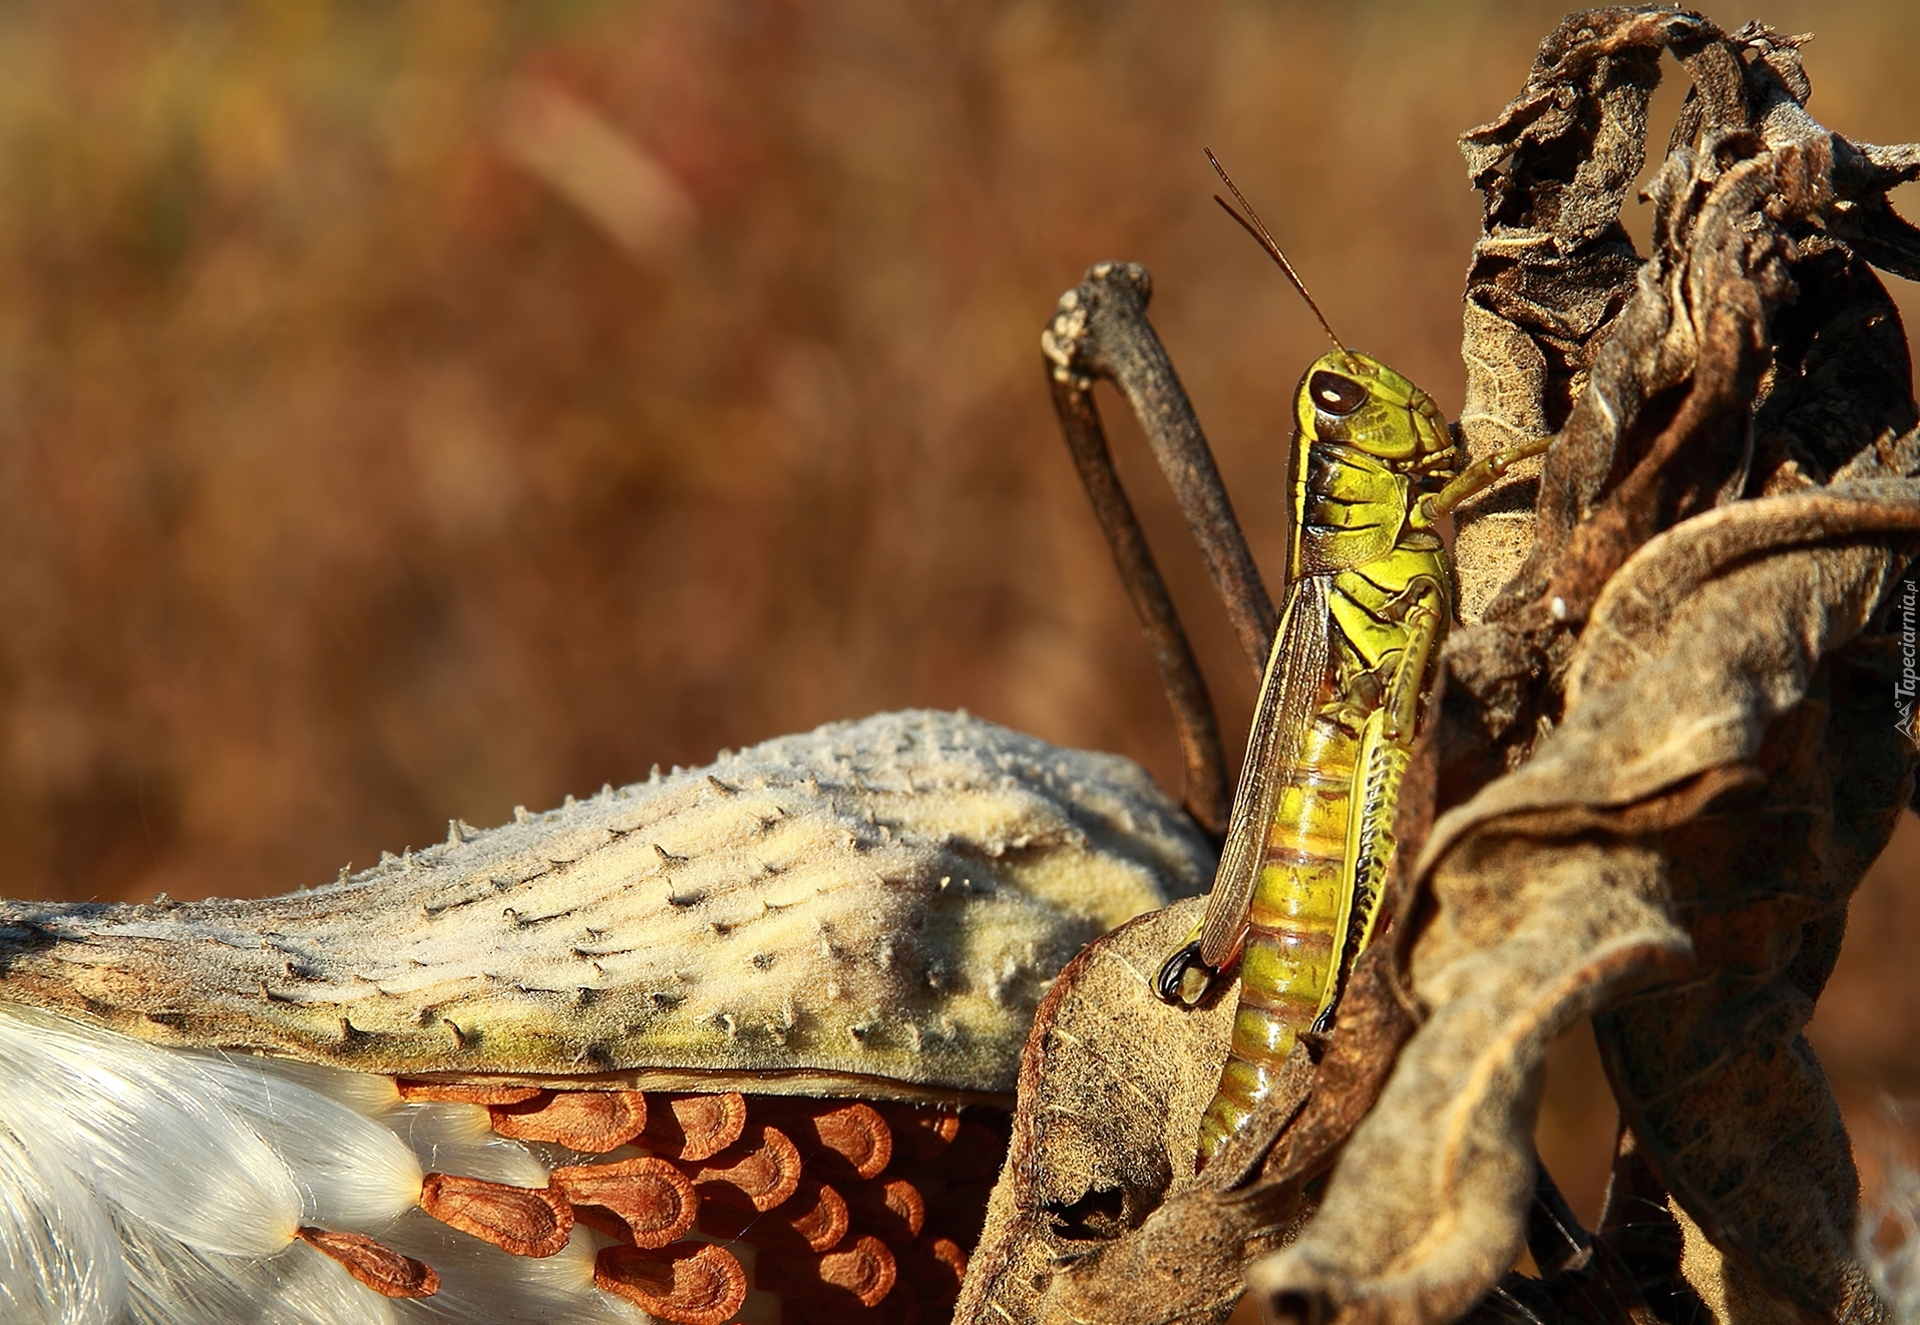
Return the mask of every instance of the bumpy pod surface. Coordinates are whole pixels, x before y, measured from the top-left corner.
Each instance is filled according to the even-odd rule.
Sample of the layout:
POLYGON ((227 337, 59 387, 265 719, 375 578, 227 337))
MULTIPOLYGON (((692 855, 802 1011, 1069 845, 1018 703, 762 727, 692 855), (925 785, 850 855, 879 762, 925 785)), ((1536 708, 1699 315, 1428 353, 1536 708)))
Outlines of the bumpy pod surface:
POLYGON ((119 905, 0 902, 0 1000, 49 1008, 162 1044, 255 1051, 381 1074, 636 1087, 960 1099, 1009 1094, 1032 1013, 1054 975, 1086 941, 1137 914, 1203 888, 1213 865, 1206 843, 1139 767, 1117 757, 1066 750, 965 715, 913 711, 823 727, 585 799, 484 832, 454 822, 445 841, 325 886, 263 900, 119 905))

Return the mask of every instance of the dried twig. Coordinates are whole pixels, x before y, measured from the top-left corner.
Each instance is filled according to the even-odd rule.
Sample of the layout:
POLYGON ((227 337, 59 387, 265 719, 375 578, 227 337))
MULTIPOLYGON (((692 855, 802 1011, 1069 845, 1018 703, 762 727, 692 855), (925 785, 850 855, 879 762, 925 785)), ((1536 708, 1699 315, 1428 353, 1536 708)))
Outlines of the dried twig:
POLYGON ((1152 448, 1197 540, 1255 678, 1263 671, 1276 624, 1273 605, 1243 536, 1201 427, 1145 311, 1152 289, 1145 269, 1135 264, 1102 263, 1090 268, 1081 286, 1063 296, 1055 316, 1042 336, 1054 401, 1064 435, 1160 669, 1182 747, 1186 774, 1185 805, 1198 823, 1216 839, 1224 835, 1232 794, 1211 699, 1178 615, 1114 467, 1093 394, 1095 380, 1110 380, 1124 392, 1145 426, 1152 448))

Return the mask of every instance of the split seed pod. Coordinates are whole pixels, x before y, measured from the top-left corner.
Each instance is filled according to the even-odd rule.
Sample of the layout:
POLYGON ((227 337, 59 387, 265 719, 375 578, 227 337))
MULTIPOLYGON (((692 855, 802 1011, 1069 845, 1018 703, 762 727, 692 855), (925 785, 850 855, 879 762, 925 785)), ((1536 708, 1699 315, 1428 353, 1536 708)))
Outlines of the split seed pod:
MULTIPOLYGON (((445 842, 319 889, 258 901, 107 907, 0 901, 0 1031, 34 1060, 0 1085, 0 1137, 31 1133, 36 1150, 83 1176, 69 1206, 34 1213, 44 1227, 128 1228, 130 1274, 136 1240, 250 1259, 252 1307, 273 1318, 277 1295, 334 1295, 350 1317, 369 1289, 392 1298, 395 1318, 623 1320, 616 1296, 678 1325, 731 1321, 747 1297, 787 1282, 796 1320, 849 1308, 882 1319, 941 1319, 978 1226, 1005 1134, 952 1111, 1010 1104, 1021 1041, 1047 984, 1079 947, 1121 920, 1202 887, 1213 864, 1206 845, 1137 767, 1115 758, 1067 751, 961 715, 905 714, 828 727, 481 833, 454 823, 445 842), (195 1182, 233 1184, 232 1198, 186 1205, 245 1212, 202 1230, 176 1201, 89 1187, 88 1148, 108 1144, 165 1191, 188 1154, 219 1158, 195 1182), (118 1100, 88 1073, 93 1059, 147 1086, 118 1100), (351 1134, 380 1143, 360 1152, 329 1140, 351 1134)), ((14 1193, 12 1156, 0 1145, 0 1205, 14 1193)), ((234 1291, 180 1282, 181 1295, 234 1291)))

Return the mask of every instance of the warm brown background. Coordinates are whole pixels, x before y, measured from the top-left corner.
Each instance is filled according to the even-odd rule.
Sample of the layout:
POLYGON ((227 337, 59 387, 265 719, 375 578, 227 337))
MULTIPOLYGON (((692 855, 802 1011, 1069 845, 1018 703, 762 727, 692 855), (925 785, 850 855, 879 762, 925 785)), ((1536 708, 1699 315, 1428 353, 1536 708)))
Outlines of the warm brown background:
MULTIPOLYGON (((75 899, 272 893, 440 836, 453 815, 479 824, 768 736, 895 706, 959 706, 1061 742, 1127 752, 1169 781, 1178 769, 1157 682, 1051 424, 1036 338, 1057 297, 1097 258, 1137 258, 1155 272, 1157 315, 1268 567, 1278 566, 1285 404, 1318 333, 1272 269, 1211 203, 1203 143, 1236 169, 1345 333, 1458 407, 1458 286, 1478 214, 1453 142, 1515 91, 1556 4, 715 3, 43 3, 0 10, 0 892, 75 899)), ((1863 1124, 1884 1092, 1920 1093, 1919 831, 1902 855, 1873 878, 1820 1028, 1824 1054, 1863 1124)), ((1808 60, 1822 121, 1867 141, 1920 137, 1920 8, 1894 0, 1843 7, 1776 2, 1761 15, 1787 30, 1818 29, 1808 60)), ((1577 1036, 1558 1055, 1543 1144, 1583 1207, 1597 1200, 1610 1106, 1577 1036)), ((1252 692, 1164 496, 1126 455, 1234 730, 1252 692)))

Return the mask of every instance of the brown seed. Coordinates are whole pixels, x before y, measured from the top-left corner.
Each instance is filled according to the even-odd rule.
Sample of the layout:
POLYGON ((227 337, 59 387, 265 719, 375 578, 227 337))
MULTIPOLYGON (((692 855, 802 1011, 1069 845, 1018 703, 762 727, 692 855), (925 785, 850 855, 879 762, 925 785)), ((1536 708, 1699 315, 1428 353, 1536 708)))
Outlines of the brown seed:
POLYGON ((850 1230, 850 1211, 842 1194, 835 1187, 805 1178, 793 1198, 772 1213, 777 1217, 783 1218, 812 1251, 823 1252, 837 1246, 850 1230))
POLYGON ((910 1244, 921 1234, 928 1210, 922 1194, 914 1184, 900 1177, 882 1181, 850 1186, 845 1193, 855 1221, 863 1231, 872 1232, 891 1245, 905 1246, 910 1244))
POLYGON ((945 1237, 927 1237, 918 1241, 900 1257, 899 1272, 902 1280, 911 1285, 923 1303, 933 1306, 943 1306, 957 1299, 968 1262, 967 1254, 958 1244, 945 1237))
POLYGON ((644 1128, 648 1117, 645 1096, 639 1091, 567 1091, 542 1093, 540 1097, 518 1104, 490 1107, 493 1131, 513 1139, 555 1143, 586 1153, 605 1153, 635 1140, 644 1128))
POLYGON ((303 1227, 297 1230, 298 1237, 342 1265, 357 1280, 379 1294, 392 1298, 416 1298, 432 1296, 438 1291, 440 1282, 437 1272, 422 1262, 406 1256, 364 1235, 303 1227))
POLYGON ((711 1186, 714 1199, 749 1204, 763 1212, 777 1207, 797 1191, 801 1176, 801 1158, 795 1145, 781 1130, 763 1125, 740 1142, 698 1165, 681 1165, 696 1184, 711 1186))
POLYGON ((796 1253, 767 1248, 756 1258, 755 1287, 798 1298, 852 1299, 867 1308, 879 1304, 894 1287, 898 1272, 895 1258, 883 1242, 865 1235, 838 1249, 821 1254, 796 1253))
POLYGON ((397 1078, 395 1083, 402 1101, 460 1103, 488 1106, 520 1104, 534 1099, 544 1093, 538 1087, 497 1084, 466 1084, 444 1083, 421 1079, 397 1078))
POLYGON ((707 1202, 700 1207, 699 1227, 711 1236, 746 1241, 754 1245, 821 1252, 831 1249, 845 1237, 851 1225, 847 1203, 836 1189, 813 1179, 803 1178, 794 1196, 775 1209, 763 1214, 745 1205, 707 1202))
POLYGON ((738 1141, 745 1130, 748 1110, 745 1098, 736 1092, 721 1094, 654 1095, 649 1102, 648 1121, 641 1142, 658 1155, 693 1162, 704 1160, 738 1141))
POLYGON ((655 1251, 616 1246, 600 1250, 595 1261, 595 1284, 604 1291, 624 1297, 651 1315, 675 1325, 724 1325, 743 1304, 748 1286, 747 1274, 732 1254, 716 1244, 684 1242, 655 1251))
POLYGON ((931 1160, 945 1150, 958 1134, 961 1120, 958 1114, 948 1109, 899 1103, 889 1103, 876 1106, 892 1131, 896 1157, 922 1163, 931 1160))
POLYGON ((1007 1141, 1002 1135, 979 1123, 962 1119, 952 1142, 930 1164, 928 1168, 954 1182, 985 1179, 991 1181, 997 1174, 1007 1151, 1007 1141))
POLYGON ((795 1102, 770 1105, 765 1116, 790 1134, 810 1167, 818 1162, 824 1175, 843 1178, 854 1176, 869 1181, 885 1169, 892 1156, 892 1135, 886 1122, 872 1106, 858 1102, 835 1106, 795 1102))
POLYGON ((994 1183, 991 1178, 976 1181, 949 1185, 941 1191, 929 1208, 923 1236, 928 1233, 949 1238, 963 1247, 976 1245, 983 1230, 988 1202, 994 1183))
POLYGON ((622 1244, 633 1245, 634 1241, 632 1231, 624 1220, 600 1207, 588 1205, 573 1206, 575 1222, 622 1244))
POLYGON ((693 1227, 700 1205, 692 1181, 668 1160, 651 1157, 557 1168, 552 1173, 552 1182, 572 1204, 600 1207, 618 1216, 627 1231, 622 1240, 644 1249, 659 1248, 680 1240, 693 1227))
POLYGON ((500 1247, 514 1255, 538 1258, 554 1255, 566 1246, 574 1221, 570 1204, 552 1188, 530 1189, 448 1174, 429 1173, 422 1182, 421 1206, 434 1219, 500 1247))

